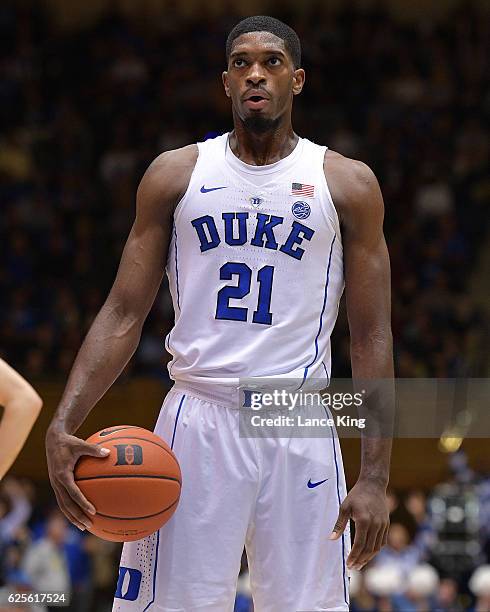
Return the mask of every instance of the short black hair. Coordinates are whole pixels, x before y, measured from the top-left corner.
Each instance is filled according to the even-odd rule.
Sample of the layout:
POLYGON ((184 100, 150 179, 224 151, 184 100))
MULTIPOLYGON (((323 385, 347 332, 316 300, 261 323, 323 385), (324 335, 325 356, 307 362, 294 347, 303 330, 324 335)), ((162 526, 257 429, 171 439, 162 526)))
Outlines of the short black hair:
POLYGON ((235 39, 243 34, 253 32, 269 32, 275 35, 284 41, 287 50, 292 58, 295 69, 301 67, 301 44, 298 36, 292 28, 278 19, 268 16, 253 16, 244 19, 235 26, 228 35, 226 43, 226 60, 228 61, 231 51, 232 45, 235 39))

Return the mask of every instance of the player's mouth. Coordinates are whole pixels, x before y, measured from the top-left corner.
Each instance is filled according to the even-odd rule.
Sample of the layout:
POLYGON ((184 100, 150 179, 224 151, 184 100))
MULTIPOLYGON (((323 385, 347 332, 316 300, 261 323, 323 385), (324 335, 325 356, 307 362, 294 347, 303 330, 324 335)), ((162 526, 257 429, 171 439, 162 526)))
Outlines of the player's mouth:
POLYGON ((248 108, 252 110, 260 110, 264 108, 270 100, 266 96, 261 93, 257 92, 257 93, 254 92, 247 95, 243 104, 248 108))

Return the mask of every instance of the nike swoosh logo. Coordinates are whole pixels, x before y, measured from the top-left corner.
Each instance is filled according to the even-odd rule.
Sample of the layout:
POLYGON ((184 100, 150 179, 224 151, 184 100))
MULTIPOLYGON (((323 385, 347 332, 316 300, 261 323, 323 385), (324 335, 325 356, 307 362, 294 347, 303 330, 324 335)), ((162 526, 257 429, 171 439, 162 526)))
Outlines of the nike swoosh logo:
POLYGON ((213 192, 212 191, 228 188, 226 187, 228 186, 223 186, 217 187, 207 188, 203 185, 200 190, 202 194, 203 193, 213 192))
POLYGON ((325 479, 317 482, 311 482, 311 479, 309 480, 307 484, 308 488, 314 488, 322 484, 328 480, 328 478, 325 479))
POLYGON ((123 430, 133 428, 130 426, 126 427, 123 427, 112 429, 108 431, 103 431, 99 433, 100 438, 101 437, 113 434, 114 433, 123 430))

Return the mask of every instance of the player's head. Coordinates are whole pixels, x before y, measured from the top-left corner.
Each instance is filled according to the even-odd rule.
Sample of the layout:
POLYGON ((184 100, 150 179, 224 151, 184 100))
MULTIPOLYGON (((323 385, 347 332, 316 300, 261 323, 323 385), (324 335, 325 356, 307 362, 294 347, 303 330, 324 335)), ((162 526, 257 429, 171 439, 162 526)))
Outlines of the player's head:
POLYGON ((227 70, 222 74, 226 95, 231 98, 235 120, 241 121, 246 128, 254 132, 264 132, 275 129, 283 119, 290 120, 293 96, 301 92, 305 77, 301 64, 301 46, 298 36, 289 26, 274 18, 266 16, 255 16, 244 19, 233 28, 227 38, 226 47, 227 70))

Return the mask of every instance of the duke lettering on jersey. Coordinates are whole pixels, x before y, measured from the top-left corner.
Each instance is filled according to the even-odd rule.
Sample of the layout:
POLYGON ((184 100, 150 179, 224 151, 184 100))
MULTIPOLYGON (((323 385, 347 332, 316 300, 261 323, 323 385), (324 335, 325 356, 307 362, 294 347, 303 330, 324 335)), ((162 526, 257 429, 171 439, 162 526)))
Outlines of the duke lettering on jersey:
MULTIPOLYGON (((243 213, 222 212, 223 230, 221 235, 215 220, 211 215, 205 215, 191 221, 199 239, 201 252, 205 252, 215 248, 221 243, 221 236, 223 236, 225 243, 231 246, 242 246, 248 241, 249 232, 247 224, 249 217, 248 213, 243 213)), ((284 218, 279 216, 257 213, 255 224, 255 231, 249 234, 254 236, 250 241, 251 245, 280 251, 300 261, 305 251, 300 245, 306 240, 310 241, 314 234, 314 230, 296 221, 293 222, 290 232, 284 244, 279 246, 274 231, 275 227, 283 224, 284 218)))

